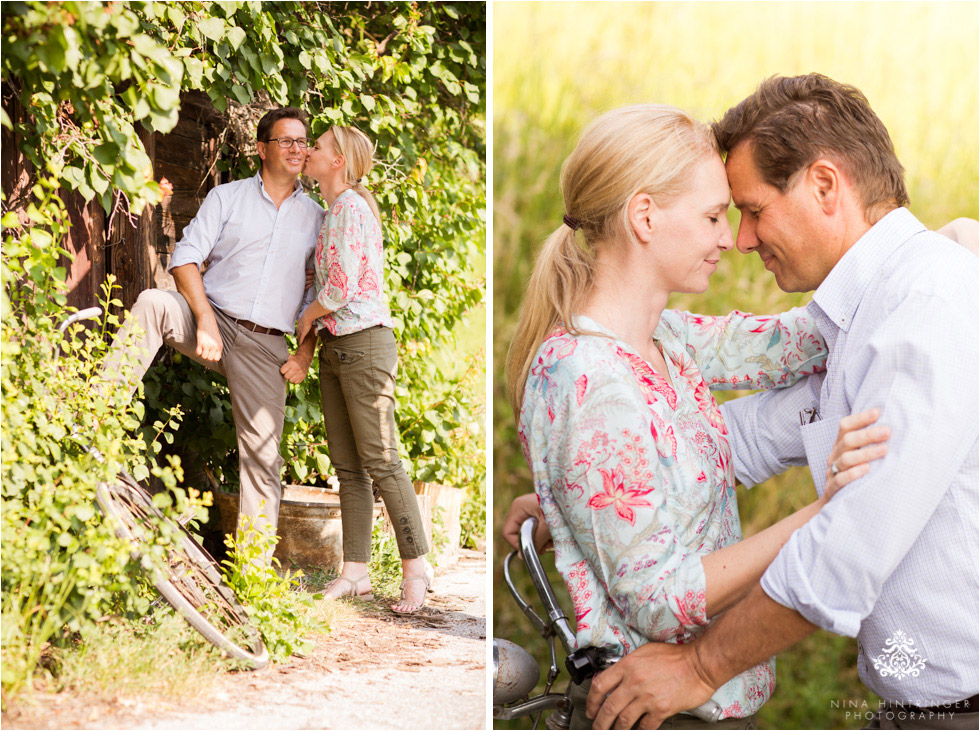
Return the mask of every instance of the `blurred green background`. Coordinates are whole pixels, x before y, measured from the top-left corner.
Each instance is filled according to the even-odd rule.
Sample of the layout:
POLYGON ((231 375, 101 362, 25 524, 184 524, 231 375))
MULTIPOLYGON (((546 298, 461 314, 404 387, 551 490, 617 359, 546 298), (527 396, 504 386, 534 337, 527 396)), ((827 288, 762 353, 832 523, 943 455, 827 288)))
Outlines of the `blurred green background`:
MULTIPOLYGON (((819 72, 861 88, 889 130, 906 171, 912 212, 933 229, 958 216, 978 216, 978 3, 707 3, 519 2, 493 5, 493 315, 494 337, 493 425, 495 570, 494 635, 525 643, 543 661, 545 649, 503 586, 500 568, 506 547, 499 537, 500 524, 513 496, 533 490, 508 403, 503 368, 518 309, 538 245, 560 224, 563 211, 558 186, 560 167, 586 124, 604 111, 629 103, 658 102, 679 106, 708 122, 748 95, 765 76, 819 72)), ((847 702, 878 702, 857 679, 855 641, 820 631, 778 659, 776 692, 760 713, 761 728, 859 728, 865 723, 847 702)), ((669 305, 715 315, 732 310, 774 312, 809 301, 809 295, 783 294, 758 259, 733 252, 724 256, 707 294, 678 296, 669 305)), ((748 491, 738 488, 744 534, 749 535, 809 502, 814 494, 807 470, 800 468, 748 491)), ((733 208, 729 215, 734 232, 739 216, 733 208)), ((557 575, 552 583, 565 594, 557 575)))

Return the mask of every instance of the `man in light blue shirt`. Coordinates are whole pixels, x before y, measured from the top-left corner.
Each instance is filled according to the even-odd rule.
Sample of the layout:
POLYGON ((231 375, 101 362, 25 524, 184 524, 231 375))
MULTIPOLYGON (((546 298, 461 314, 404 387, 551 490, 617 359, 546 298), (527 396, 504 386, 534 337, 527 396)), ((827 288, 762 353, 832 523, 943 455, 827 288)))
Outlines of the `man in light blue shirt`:
MULTIPOLYGON (((298 383, 305 377, 315 346, 315 337, 307 338, 291 356, 283 335, 293 332, 297 315, 313 296, 304 283, 325 212, 305 194, 298 180, 306 159, 308 130, 305 113, 295 107, 271 110, 259 121, 257 149, 263 166, 254 177, 221 185, 210 191, 194 219, 187 225, 168 265, 178 291, 153 289, 142 292, 131 311, 144 332, 136 344, 140 357, 135 373, 126 377, 133 389, 163 343, 227 376, 236 426, 240 463, 240 516, 248 516, 255 525, 276 527, 281 491, 279 450, 284 421, 287 380, 298 383)), ((131 330, 123 328, 113 350, 121 354, 131 330)))
POLYGON ((892 433, 888 453, 790 538, 757 586, 690 645, 646 644, 594 679, 587 708, 597 728, 656 727, 667 715, 703 704, 727 679, 798 642, 818 628, 858 637, 860 678, 887 702, 866 728, 977 728, 978 652, 978 359, 978 260, 972 253, 922 226, 908 210, 902 170, 885 129, 859 91, 816 74, 793 78, 772 77, 715 125, 737 207, 743 212, 736 243, 742 253, 757 252, 784 291, 816 291, 809 308, 829 346, 827 372, 789 389, 749 397, 725 405, 739 478, 752 485, 793 465, 809 463, 819 492, 827 469, 847 469, 829 459, 841 417, 875 407, 892 433))

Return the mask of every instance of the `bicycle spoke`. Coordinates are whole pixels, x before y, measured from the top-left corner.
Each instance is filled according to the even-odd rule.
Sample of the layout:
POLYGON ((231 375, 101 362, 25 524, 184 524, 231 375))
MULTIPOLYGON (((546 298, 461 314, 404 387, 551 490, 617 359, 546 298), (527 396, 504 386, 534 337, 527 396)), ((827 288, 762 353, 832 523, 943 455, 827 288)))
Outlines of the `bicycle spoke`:
POLYGON ((168 525, 165 561, 159 574, 153 577, 154 585, 174 608, 207 639, 229 655, 255 668, 262 667, 268 662, 268 653, 257 630, 250 624, 247 612, 238 603, 232 591, 224 582, 216 563, 187 530, 165 517, 153 506, 148 494, 128 476, 123 474, 116 485, 101 484, 97 493, 98 501, 104 512, 119 521, 116 534, 129 542, 134 555, 141 558, 146 552, 145 546, 159 531, 158 525, 168 525))

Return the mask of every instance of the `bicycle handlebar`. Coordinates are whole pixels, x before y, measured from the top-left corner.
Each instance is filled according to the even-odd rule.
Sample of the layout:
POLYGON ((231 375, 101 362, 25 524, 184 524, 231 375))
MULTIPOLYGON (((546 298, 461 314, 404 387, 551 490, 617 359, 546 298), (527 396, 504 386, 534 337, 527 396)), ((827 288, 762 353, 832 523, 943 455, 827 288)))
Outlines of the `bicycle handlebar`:
POLYGON ((520 546, 525 565, 547 613, 549 623, 561 641, 567 654, 572 652, 575 646, 575 636, 570 627, 567 616, 559 604, 541 562, 534 544, 534 531, 538 520, 534 517, 529 517, 523 523, 520 530, 520 546))
POLYGON ((97 317, 102 314, 102 307, 96 306, 81 310, 69 316, 59 327, 59 332, 64 333, 68 327, 77 322, 97 317))

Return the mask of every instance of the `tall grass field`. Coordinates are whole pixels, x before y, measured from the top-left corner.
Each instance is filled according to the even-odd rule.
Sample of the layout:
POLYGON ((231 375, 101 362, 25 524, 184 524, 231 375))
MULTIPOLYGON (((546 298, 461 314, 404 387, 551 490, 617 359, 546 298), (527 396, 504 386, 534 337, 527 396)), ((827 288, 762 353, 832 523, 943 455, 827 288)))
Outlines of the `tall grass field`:
MULTIPOLYGON (((494 339, 493 398, 494 522, 495 537, 513 496, 532 490, 507 398, 503 364, 536 249, 561 222, 563 211, 558 185, 560 168, 586 124, 604 111, 626 104, 654 102, 676 105, 707 121, 718 118, 768 76, 818 72, 860 88, 889 130, 906 173, 913 214, 933 229, 958 216, 978 217, 978 4, 973 2, 764 3, 692 2, 507 2, 493 5, 493 317, 494 339)), ((819 631, 778 658, 776 693, 759 714, 760 728, 860 728, 879 702, 856 677, 856 641, 819 631)), ((670 306, 716 315, 735 309, 760 313, 774 312, 809 302, 809 296, 782 293, 759 259, 733 252, 724 255, 707 294, 677 296, 670 306)), ((814 499, 808 470, 799 468, 748 491, 739 487, 739 506, 745 535, 750 535, 814 499)), ((526 643, 543 661, 545 649, 505 590, 499 568, 508 547, 495 540, 494 635, 526 643)), ((728 218, 735 231, 739 214, 732 208, 728 218)), ((565 593, 557 575, 552 582, 565 593)))

